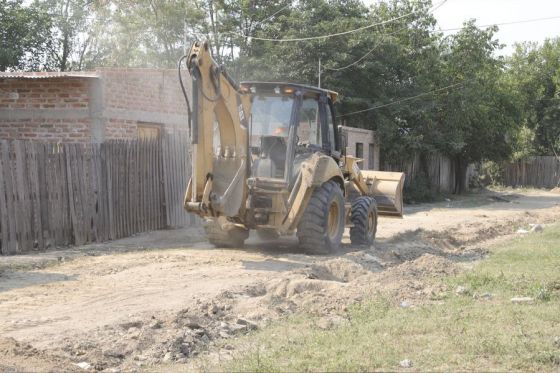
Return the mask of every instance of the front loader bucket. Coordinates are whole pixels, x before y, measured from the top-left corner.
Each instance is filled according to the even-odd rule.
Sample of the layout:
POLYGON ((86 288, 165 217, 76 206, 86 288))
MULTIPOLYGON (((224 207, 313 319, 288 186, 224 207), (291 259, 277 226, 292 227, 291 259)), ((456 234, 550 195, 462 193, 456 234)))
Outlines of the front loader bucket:
POLYGON ((362 176, 368 181, 367 184, 370 185, 371 194, 375 199, 377 203, 379 216, 380 215, 399 217, 403 217, 403 190, 405 177, 405 173, 395 172, 371 171, 365 170, 361 170, 362 176))

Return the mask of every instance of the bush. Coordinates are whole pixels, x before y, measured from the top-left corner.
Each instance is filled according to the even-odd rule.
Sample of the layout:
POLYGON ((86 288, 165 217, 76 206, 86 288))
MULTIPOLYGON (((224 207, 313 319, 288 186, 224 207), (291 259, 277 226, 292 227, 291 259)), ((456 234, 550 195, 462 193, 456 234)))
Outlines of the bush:
POLYGON ((405 184, 404 190, 404 194, 403 198, 405 203, 411 204, 425 202, 432 202, 435 200, 435 196, 432 192, 429 178, 423 173, 419 173, 415 178, 408 183, 405 184))
POLYGON ((502 177, 503 171, 502 165, 496 162, 492 161, 487 161, 482 163, 480 167, 479 178, 480 182, 482 186, 495 185, 502 185, 503 181, 502 177))

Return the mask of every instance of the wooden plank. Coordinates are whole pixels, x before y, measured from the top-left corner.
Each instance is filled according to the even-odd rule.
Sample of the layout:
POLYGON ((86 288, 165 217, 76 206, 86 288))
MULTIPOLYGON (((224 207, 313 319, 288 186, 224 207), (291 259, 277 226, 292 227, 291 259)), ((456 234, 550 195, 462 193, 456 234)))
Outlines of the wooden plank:
POLYGON ((121 206, 122 205, 121 200, 122 199, 121 192, 121 183, 120 170, 122 165, 120 155, 120 141, 116 141, 114 144, 114 153, 115 157, 114 170, 114 180, 115 198, 114 202, 115 206, 116 226, 117 237, 120 238, 122 237, 122 233, 121 206))
POLYGON ((97 204, 98 212, 98 225, 97 223, 99 242, 105 242, 108 238, 108 227, 109 221, 107 211, 107 202, 108 196, 106 190, 106 175, 104 153, 105 144, 99 144, 97 148, 97 157, 96 161, 98 176, 97 184, 98 190, 97 204))
POLYGON ((39 215, 41 222, 43 242, 43 249, 50 245, 50 222, 48 216, 50 209, 48 202, 46 174, 48 168, 47 147, 47 143, 35 143, 37 160, 38 182, 40 206, 40 213, 39 215))
POLYGON ((115 239, 116 233, 115 229, 115 225, 113 193, 113 147, 112 143, 106 143, 105 146, 106 161, 107 171, 106 178, 107 184, 108 204, 109 226, 109 235, 111 240, 115 239))
POLYGON ((120 238, 120 222, 119 199, 120 198, 119 191, 119 182, 118 178, 119 170, 119 162, 118 143, 116 140, 112 145, 112 154, 113 160, 112 167, 113 195, 114 220, 115 228, 115 238, 120 238))
POLYGON ((60 225, 62 224, 61 219, 56 216, 62 207, 60 204, 55 204, 55 199, 57 195, 57 191, 55 185, 57 166, 53 152, 53 144, 46 144, 45 155, 45 172, 46 194, 47 192, 46 200, 48 207, 47 215, 46 219, 48 223, 48 241, 51 246, 55 246, 59 241, 60 238, 57 233, 59 232, 60 225))
POLYGON ((126 196, 127 202, 127 213, 126 215, 128 236, 135 233, 133 227, 134 222, 133 215, 133 190, 132 159, 132 142, 127 140, 126 145, 126 164, 127 186, 127 192, 126 196))
POLYGON ((91 149, 89 163, 90 173, 89 177, 90 189, 90 205, 89 205, 91 221, 91 238, 90 238, 92 242, 100 242, 99 237, 99 231, 98 226, 99 222, 98 199, 99 194, 98 181, 99 178, 98 173, 96 161, 97 159, 97 144, 92 144, 91 149))
POLYGON ((120 141, 119 144, 119 189, 120 221, 121 237, 127 237, 126 226, 126 174, 125 165, 126 149, 124 141, 120 141))
POLYGON ((77 244, 80 245, 85 244, 88 240, 88 234, 85 223, 87 219, 84 214, 85 210, 84 205, 88 205, 84 199, 85 192, 84 189, 84 177, 85 171, 83 166, 84 150, 80 144, 74 144, 73 149, 74 153, 72 183, 74 186, 75 209, 76 208, 78 228, 80 232, 80 237, 81 241, 77 244))
POLYGON ((173 227, 177 227, 179 218, 176 203, 177 205, 177 196, 179 185, 179 180, 178 175, 180 168, 180 161, 178 156, 177 141, 176 137, 172 137, 172 149, 173 179, 172 200, 173 222, 173 227))
POLYGON ((28 162, 30 193, 30 203, 32 207, 31 211, 32 217, 32 229, 34 245, 41 249, 45 248, 44 247, 43 230, 41 216, 41 212, 42 208, 41 203, 41 197, 39 185, 39 176, 37 154, 37 148, 41 145, 31 142, 26 142, 26 150, 28 154, 28 162))
POLYGON ((132 160, 132 142, 127 140, 126 145, 126 166, 125 168, 127 180, 126 186, 127 188, 126 192, 127 208, 126 218, 127 228, 127 235, 129 236, 135 233, 133 226, 134 221, 133 216, 133 191, 132 160))
POLYGON ((169 205, 170 207, 169 200, 170 197, 169 192, 169 170, 168 165, 169 167, 168 142, 169 136, 166 132, 162 137, 161 141, 162 145, 161 153, 162 155, 163 177, 164 200, 165 218, 165 225, 170 227, 170 216, 169 205))
POLYGON ((140 200, 140 194, 139 185, 141 181, 139 174, 139 153, 140 149, 138 139, 133 144, 134 153, 133 157, 134 165, 133 163, 134 187, 133 191, 134 195, 134 228, 135 232, 141 232, 140 225, 140 208, 139 204, 140 200))
POLYGON ((150 144, 150 185, 151 187, 150 200, 152 208, 151 223, 151 229, 154 230, 159 228, 157 223, 158 217, 158 208, 159 210, 158 201, 158 197, 156 188, 158 180, 157 176, 156 155, 156 143, 155 139, 151 139, 150 144))
POLYGON ((99 153, 99 159, 100 181, 99 179, 101 193, 99 200, 101 215, 102 230, 101 233, 102 241, 105 241, 109 239, 109 225, 110 223, 109 218, 108 199, 107 182, 106 155, 105 151, 106 147, 106 144, 100 144, 99 153))
POLYGON ((128 228, 128 195, 129 185, 127 165, 127 140, 121 142, 121 160, 122 192, 122 200, 121 198, 122 205, 122 209, 123 237, 126 237, 130 235, 128 228))
POLYGON ((6 187, 6 206, 8 217, 9 240, 8 243, 8 254, 16 254, 18 246, 17 239, 17 221, 15 199, 16 192, 15 189, 16 186, 12 169, 12 162, 10 156, 10 151, 9 142, 2 140, 2 161, 4 166, 3 169, 3 176, 6 187))
POLYGON ((158 180, 157 178, 158 186, 158 196, 159 198, 158 202, 159 208, 159 216, 158 225, 160 229, 164 229, 166 224, 165 221, 165 206, 164 185, 163 174, 162 151, 162 147, 161 136, 157 141, 157 168, 158 180))
POLYGON ((60 175, 58 169, 58 160, 53 144, 47 144, 47 165, 46 170, 47 192, 49 208, 48 220, 53 223, 49 225, 49 234, 51 242, 51 245, 55 246, 60 244, 61 239, 60 232, 62 231, 64 222, 62 220, 62 216, 58 216, 62 207, 62 201, 58 202, 59 191, 58 190, 58 183, 60 179, 60 175))
POLYGON ((79 145, 82 155, 81 163, 83 168, 80 172, 82 211, 83 220, 82 221, 83 230, 85 234, 85 242, 92 242, 92 197, 93 195, 90 182, 91 172, 91 166, 90 162, 92 146, 93 145, 89 144, 85 146, 79 145))
POLYGON ((16 207, 18 238, 18 253, 22 253, 31 249, 32 245, 30 238, 30 218, 30 206, 28 206, 28 190, 27 175, 26 158, 24 148, 24 144, 20 141, 16 140, 14 143, 14 148, 16 156, 16 192, 17 198, 16 207))
MULTIPOLYGON (((5 173, 4 168, 10 166, 3 163, 5 162, 1 158, 0 161, 0 222, 1 244, 0 251, 2 255, 8 255, 10 252, 10 248, 9 244, 10 240, 10 233, 8 221, 8 208, 6 199, 6 194, 12 191, 6 192, 6 188, 4 175, 5 173)), ((0 143, 1 148, 8 146, 6 141, 2 140, 0 143)))
POLYGON ((60 191, 60 199, 64 206, 63 210, 61 212, 64 222, 64 228, 62 232, 63 245, 68 245, 72 243, 73 239, 72 216, 71 211, 73 204, 69 186, 69 179, 72 175, 69 175, 67 166, 69 155, 69 150, 68 146, 60 145, 58 148, 58 158, 60 177, 59 189, 60 191))
POLYGON ((170 227, 174 227, 176 223, 175 197, 176 172, 176 165, 175 148, 174 146, 175 142, 173 137, 170 136, 168 146, 169 144, 169 168, 170 170, 168 182, 169 182, 169 188, 170 198, 169 202, 170 218, 170 227))
POLYGON ((145 140, 141 139, 139 143, 140 155, 139 167, 140 185, 140 198, 139 203, 141 210, 140 230, 143 232, 147 230, 146 217, 147 212, 146 205, 146 176, 145 172, 146 166, 146 156, 145 158, 146 151, 145 140))
POLYGON ((124 194, 123 190, 124 186, 123 179, 123 152, 122 141, 117 142, 117 157, 118 161, 117 166, 117 183, 118 197, 117 201, 118 207, 118 237, 121 238, 125 236, 124 231, 124 208, 124 194))
POLYGON ((153 210, 152 199, 151 201, 152 193, 151 166, 151 141, 146 139, 145 167, 146 195, 145 195, 147 211, 146 220, 146 230, 152 230, 153 228, 152 224, 153 210))
POLYGON ((74 170, 75 148, 73 144, 67 144, 63 146, 65 155, 66 167, 66 180, 67 184, 68 198, 71 222, 72 227, 73 241, 77 246, 82 243, 81 233, 79 228, 78 215, 76 203, 74 186, 72 180, 74 176, 75 171, 74 170))

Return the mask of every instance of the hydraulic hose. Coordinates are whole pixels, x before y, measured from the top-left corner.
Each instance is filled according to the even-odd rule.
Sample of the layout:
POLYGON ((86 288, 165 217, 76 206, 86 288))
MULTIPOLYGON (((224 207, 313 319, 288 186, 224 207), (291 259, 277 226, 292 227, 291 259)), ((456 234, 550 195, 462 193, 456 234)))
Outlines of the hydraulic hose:
POLYGON ((184 96, 187 107, 188 119, 189 137, 191 136, 192 124, 192 112, 190 103, 187 92, 184 86, 181 69, 181 64, 184 59, 188 57, 186 54, 179 59, 178 66, 178 76, 183 95, 184 96))

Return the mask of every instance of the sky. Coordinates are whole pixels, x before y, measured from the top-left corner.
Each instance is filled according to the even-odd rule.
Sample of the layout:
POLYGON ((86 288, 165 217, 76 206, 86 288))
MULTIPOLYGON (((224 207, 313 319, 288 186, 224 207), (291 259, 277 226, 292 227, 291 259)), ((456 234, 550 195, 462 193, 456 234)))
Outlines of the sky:
MULTIPOLYGON (((441 29, 460 28, 463 22, 472 18, 476 19, 478 25, 483 25, 542 18, 560 16, 560 0, 449 0, 433 13, 436 18, 441 29)), ((501 54, 509 54, 513 52, 513 46, 514 42, 531 41, 541 42, 548 38, 560 36, 560 18, 552 20, 501 26, 497 36, 500 42, 507 45, 501 54)), ((365 4, 372 4, 380 0, 365 0, 365 4)), ((433 0, 433 4, 438 4, 440 0, 433 0)))

